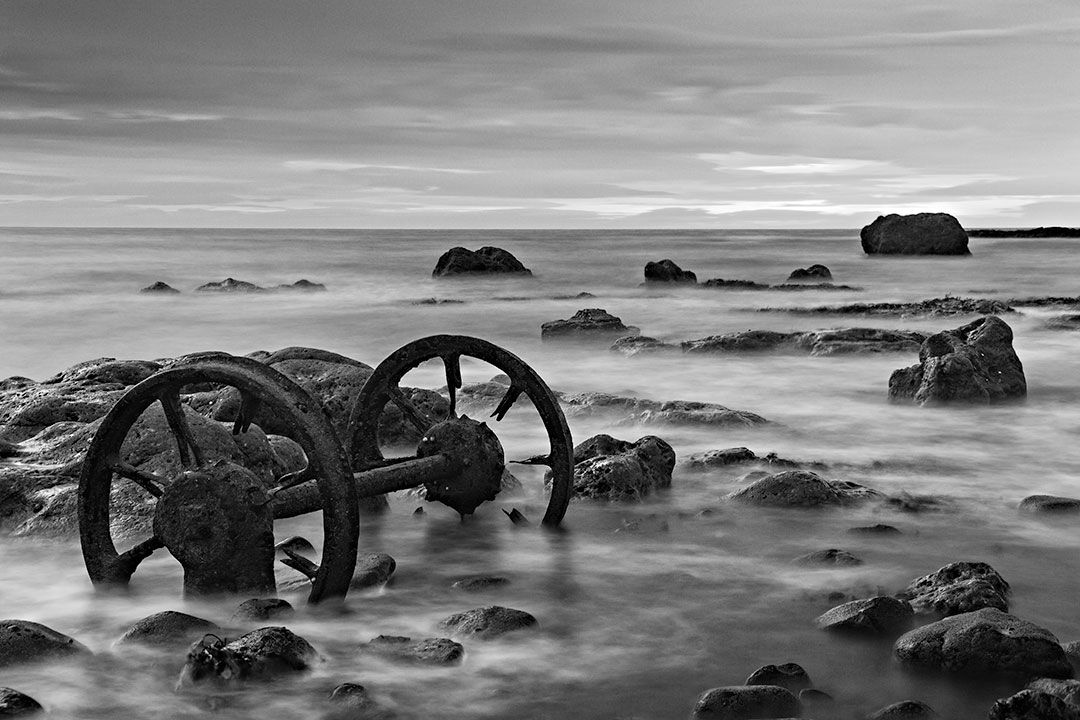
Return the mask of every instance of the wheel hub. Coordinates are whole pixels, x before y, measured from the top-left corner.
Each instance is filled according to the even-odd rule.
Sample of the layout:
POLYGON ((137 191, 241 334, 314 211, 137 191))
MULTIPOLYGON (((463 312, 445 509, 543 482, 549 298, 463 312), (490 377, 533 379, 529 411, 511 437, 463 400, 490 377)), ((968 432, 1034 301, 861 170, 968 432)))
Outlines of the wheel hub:
POLYGON ((503 448, 494 432, 484 423, 464 416, 439 423, 431 427, 417 446, 417 457, 425 457, 441 453, 456 459, 462 468, 459 476, 424 485, 427 500, 441 502, 463 514, 472 514, 478 505, 495 498, 501 488, 502 478, 505 468, 503 448))

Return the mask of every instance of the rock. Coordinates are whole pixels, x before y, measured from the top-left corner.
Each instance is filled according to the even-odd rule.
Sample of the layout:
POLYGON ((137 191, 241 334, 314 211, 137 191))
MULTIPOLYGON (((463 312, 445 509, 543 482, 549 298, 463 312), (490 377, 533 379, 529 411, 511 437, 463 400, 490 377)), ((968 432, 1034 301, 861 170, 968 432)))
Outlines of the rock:
POLYGON ((318 652, 305 640, 284 627, 273 626, 257 629, 229 642, 216 638, 209 642, 210 636, 192 645, 188 653, 187 663, 181 673, 178 686, 182 687, 206 680, 213 680, 230 684, 250 680, 269 680, 284 674, 308 670, 318 658, 318 652))
POLYGON ((466 578, 456 581, 450 586, 454 589, 470 592, 486 591, 490 589, 502 587, 510 584, 510 580, 504 576, 481 575, 466 578))
POLYGON ((815 356, 843 355, 861 353, 902 352, 918 352, 927 335, 912 331, 896 331, 871 328, 841 328, 843 329, 787 333, 764 330, 735 332, 682 342, 680 346, 684 352, 696 354, 705 353, 757 352, 782 352, 815 356))
POLYGON ((793 271, 788 277, 786 283, 819 282, 831 282, 833 277, 828 267, 820 264, 815 264, 805 268, 800 268, 793 271))
POLYGON ((758 312, 787 312, 801 314, 824 315, 861 315, 876 316, 881 315, 917 317, 936 317, 979 314, 984 315, 997 315, 1017 312, 1014 308, 1001 300, 955 297, 950 296, 906 303, 887 302, 873 303, 858 303, 836 306, 762 308, 758 312))
POLYGON ((758 456, 752 451, 744 447, 718 449, 692 455, 683 462, 681 466, 687 470, 703 471, 713 468, 755 462, 759 460, 758 456))
POLYGON ((746 487, 729 494, 727 498, 734 501, 760 506, 786 507, 831 505, 835 506, 852 504, 867 498, 866 488, 859 486, 848 487, 828 481, 812 471, 794 470, 769 475, 746 487))
POLYGON ((980 229, 969 231, 970 237, 1017 238, 1075 238, 1080 237, 1080 228, 1073 228, 1058 226, 1041 227, 1020 229, 980 229))
POLYGON ((1003 612, 1008 612, 1007 596, 1010 585, 988 564, 981 562, 953 562, 930 574, 914 580, 897 596, 909 600, 916 613, 936 613, 943 616, 955 615, 985 608, 995 608, 1003 612))
POLYGON ((721 278, 714 278, 705 281, 702 285, 704 287, 722 289, 753 290, 765 290, 771 287, 767 284, 759 283, 747 280, 728 280, 721 278))
POLYGON ((1080 720, 1080 706, 1068 702, 1052 694, 1030 689, 1024 689, 1009 697, 997 700, 989 711, 988 720, 1080 720))
POLYGON ((772 664, 764 666, 753 672, 746 680, 744 685, 751 686, 757 685, 778 686, 786 689, 795 694, 813 685, 809 676, 801 666, 795 663, 785 663, 778 666, 772 664))
POLYGON ((894 645, 894 654, 904 665, 931 670, 984 674, 989 673, 1015 675, 1027 680, 1043 677, 1054 678, 1071 678, 1073 670, 1057 638, 1048 630, 994 608, 984 609, 952 616, 910 631, 897 639, 894 645))
POLYGON ((1049 329, 1064 330, 1076 330, 1080 329, 1080 314, 1069 314, 1065 315, 1060 315, 1049 319, 1045 322, 1044 326, 1049 329))
POLYGON ((143 618, 135 623, 116 641, 116 645, 135 644, 154 646, 167 646, 171 645, 185 647, 207 634, 220 634, 222 630, 216 623, 194 616, 180 612, 169 610, 153 614, 143 618))
POLYGON ((765 418, 750 412, 730 409, 719 404, 677 400, 664 402, 639 398, 618 396, 605 393, 590 392, 577 394, 559 394, 567 418, 577 418, 616 415, 615 424, 620 425, 647 424, 678 425, 731 426, 749 427, 768 423, 765 418))
POLYGON ((389 658, 419 664, 444 666, 460 664, 464 655, 464 648, 461 644, 447 638, 431 638, 415 641, 407 637, 380 635, 363 646, 364 650, 389 658))
POLYGON ((645 436, 632 443, 601 434, 588 439, 574 448, 574 496, 608 500, 639 500, 656 489, 669 487, 676 459, 675 452, 667 442, 655 436, 645 436))
POLYGON ((955 217, 945 213, 920 213, 911 215, 891 214, 887 216, 880 216, 868 226, 863 227, 860 233, 862 249, 867 254, 938 255, 970 255, 967 234, 955 217))
POLYGON ((181 292, 162 281, 157 281, 150 285, 141 289, 140 293, 161 294, 178 294, 181 292))
POLYGON ((392 720, 397 716, 393 711, 382 708, 370 695, 365 687, 357 683, 342 683, 334 688, 328 699, 329 711, 320 716, 322 720, 392 720))
POLYGON ((881 523, 870 526, 852 527, 847 530, 848 533, 859 534, 892 535, 903 534, 900 530, 893 526, 881 523))
POLYGON ((838 549, 827 549, 812 552, 802 555, 794 559, 795 564, 808 565, 856 566, 864 563, 861 559, 844 550, 838 549))
POLYGON ((982 404, 993 404, 1026 397, 1026 382, 1022 365, 1012 346, 1013 330, 1002 320, 994 316, 987 316, 959 328, 931 336, 922 343, 919 364, 894 371, 889 380, 889 398, 893 401, 910 401, 922 406, 959 402, 982 404))
POLYGON ((688 283, 697 284, 697 279, 695 273, 682 269, 670 259, 665 259, 658 261, 651 261, 646 264, 644 270, 645 283, 688 283))
POLYGON ((651 355, 659 353, 670 353, 680 351, 679 346, 666 343, 651 337, 643 336, 624 336, 615 340, 610 349, 613 352, 617 352, 629 357, 646 354, 651 355))
POLYGON ((769 289, 775 291, 799 292, 812 291, 861 291, 862 287, 857 287, 846 285, 839 285, 829 282, 786 282, 781 284, 770 286, 769 289))
POLYGON ((531 276, 531 271, 509 252, 501 248, 485 246, 474 252, 462 247, 455 247, 444 253, 438 260, 432 276, 441 277, 460 275, 495 274, 505 274, 531 276))
POLYGON ((195 292, 236 293, 259 293, 266 292, 265 288, 246 281, 237 280, 230 277, 222 281, 207 283, 196 288, 195 292))
POLYGON ((785 688, 767 685, 744 685, 719 687, 708 690, 699 697, 693 709, 692 716, 695 720, 748 720, 754 718, 793 718, 801 715, 801 707, 798 698, 785 688))
POLYGON ((350 583, 350 588, 357 590, 385 585, 391 578, 396 568, 396 561, 390 555, 383 553, 362 553, 358 555, 353 577, 350 583))
POLYGON ((820 628, 830 630, 856 631, 862 633, 884 635, 894 635, 910 628, 914 617, 914 612, 909 602, 889 596, 879 596, 871 598, 851 601, 835 607, 818 617, 815 621, 820 628))
POLYGON ((556 320, 543 323, 541 327, 541 340, 610 340, 614 338, 640 334, 640 328, 624 325, 620 319, 599 308, 581 309, 568 320, 556 320))
POLYGON ((920 701, 906 700, 882 708, 866 716, 866 720, 930 720, 941 717, 931 707, 920 701))
POLYGON ((452 615, 439 622, 439 628, 449 632, 451 636, 473 638, 481 640, 489 640, 511 632, 536 627, 538 623, 535 617, 524 611, 498 606, 487 606, 452 615))
POLYGON ((1024 498, 1019 505, 1019 509, 1023 511, 1034 512, 1061 513, 1075 513, 1080 512, 1080 499, 1045 495, 1034 495, 1024 498))
POLYGON ((13 442, 0 435, 0 459, 18 456, 22 453, 22 449, 19 443, 13 442))
POLYGON ((41 624, 25 620, 9 619, 0 621, 0 668, 29 663, 92 655, 87 647, 70 637, 41 624))
POLYGON ((30 716, 39 713, 44 712, 44 708, 35 700, 31 697, 9 687, 0 687, 0 716, 5 717, 30 716))
POLYGON ((301 279, 291 284, 281 284, 275 287, 274 290, 287 291, 312 292, 323 292, 327 289, 324 284, 312 282, 305 279, 301 279))
POLYGON ((1068 679, 1039 678, 1029 682, 1025 689, 1051 694, 1080 709, 1080 680, 1068 679))
POLYGON ((231 618, 231 622, 262 622, 290 617, 296 613, 293 607, 287 600, 279 598, 252 598, 239 603, 231 618))

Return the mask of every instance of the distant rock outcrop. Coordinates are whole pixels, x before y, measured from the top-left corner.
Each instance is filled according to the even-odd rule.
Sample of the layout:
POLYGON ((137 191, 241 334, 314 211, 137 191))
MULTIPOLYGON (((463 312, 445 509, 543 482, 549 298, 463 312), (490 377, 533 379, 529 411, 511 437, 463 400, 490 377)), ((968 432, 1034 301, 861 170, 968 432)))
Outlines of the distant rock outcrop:
POLYGON ((501 248, 486 246, 474 251, 461 247, 451 248, 440 257, 432 274, 433 277, 443 277, 459 275, 504 274, 531 276, 532 272, 527 268, 511 253, 501 248))
POLYGON ((1009 303, 993 299, 954 297, 949 296, 942 298, 934 298, 916 302, 900 303, 891 302, 869 303, 858 303, 836 306, 761 308, 758 312, 787 312, 801 314, 828 315, 897 315, 934 317, 973 314, 991 315, 1006 314, 1016 312, 1009 303))
POLYGON ((1080 228, 1075 228, 1055 226, 1024 229, 980 229, 967 231, 970 237, 1009 238, 1080 238, 1080 228))
POLYGON ((196 288, 196 292, 240 293, 257 293, 266 292, 266 288, 257 285, 246 281, 239 280, 229 277, 222 281, 207 283, 196 288))
POLYGON ((889 380, 889 398, 893 401, 909 401, 922 405, 956 402, 991 404, 1026 397, 1026 381, 1022 364, 1012 346, 1013 333, 1009 325, 996 316, 987 316, 959 328, 930 336, 921 344, 919 364, 894 371, 889 380))
POLYGON ((968 235, 954 216, 945 213, 920 213, 909 215, 892 214, 878 217, 875 221, 863 228, 860 233, 862 249, 867 254, 936 255, 971 255, 968 246, 968 235))
POLYGON ((824 282, 831 282, 833 277, 828 267, 820 264, 815 264, 805 268, 800 268, 793 271, 788 277, 786 283, 803 282, 811 282, 815 283, 824 282))
POLYGON ((140 290, 141 293, 158 294, 178 294, 181 292, 162 281, 157 281, 149 286, 145 287, 140 290))
POLYGON ((658 261, 651 261, 646 264, 644 270, 645 283, 678 283, 697 284, 696 274, 691 271, 682 269, 670 259, 665 259, 658 261))
POLYGON ((608 341, 619 337, 637 335, 641 332, 637 327, 624 325, 621 319, 600 308, 581 309, 569 319, 555 320, 543 323, 541 327, 541 340, 592 340, 599 339, 608 341))

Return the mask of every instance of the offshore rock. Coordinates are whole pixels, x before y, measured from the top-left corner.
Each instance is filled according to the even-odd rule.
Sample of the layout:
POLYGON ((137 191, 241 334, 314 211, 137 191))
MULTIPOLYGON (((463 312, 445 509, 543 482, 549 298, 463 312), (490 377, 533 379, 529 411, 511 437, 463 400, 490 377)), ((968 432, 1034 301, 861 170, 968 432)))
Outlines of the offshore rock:
POLYGON ((163 611, 146 617, 136 622, 116 641, 116 645, 135 644, 154 646, 171 646, 186 647, 207 634, 216 634, 222 631, 216 623, 184 613, 175 611, 163 611))
POLYGON ((1031 689, 1025 689, 1009 697, 997 700, 989 711, 988 720, 1080 720, 1080 706, 1066 701, 1053 694, 1031 689))
POLYGON ((196 288, 195 292, 236 293, 262 293, 267 291, 266 288, 261 287, 250 282, 235 279, 228 276, 224 281, 207 283, 196 288))
POLYGON ((997 315, 1017 312, 1008 303, 993 299, 950 297, 934 298, 917 302, 901 303, 891 302, 869 303, 858 303, 836 306, 761 308, 758 312, 785 312, 801 314, 828 315, 874 315, 925 316, 932 317, 976 314, 987 315, 997 315))
POLYGON ((797 697, 785 688, 771 685, 744 685, 719 687, 708 690, 700 696, 695 704, 692 714, 693 720, 747 720, 753 718, 793 718, 801 715, 801 705, 797 697))
POLYGON ((795 283, 810 282, 814 283, 825 282, 831 282, 833 278, 832 274, 828 267, 820 264, 815 264, 805 268, 800 268, 791 272, 786 281, 788 283, 795 283))
POLYGON ((44 708, 35 700, 31 697, 9 687, 0 687, 0 717, 11 717, 30 716, 43 712, 44 708))
POLYGON ((913 667, 950 672, 1008 674, 1028 680, 1044 677, 1053 678, 1071 678, 1073 670, 1057 638, 1048 630, 993 608, 984 609, 952 616, 910 631, 897 639, 894 645, 894 654, 902 663, 913 667))
POLYGON ((281 284, 274 287, 273 290, 284 291, 311 292, 323 292, 327 289, 325 285, 321 283, 316 283, 303 278, 291 284, 281 284))
POLYGON ((448 632, 452 637, 463 637, 488 640, 513 632, 536 627, 538 623, 535 617, 524 611, 498 606, 487 606, 452 615, 439 622, 439 628, 448 632))
POLYGON ((1046 495, 1032 495, 1023 499, 1019 505, 1019 510, 1030 512, 1053 513, 1080 513, 1080 499, 1046 495))
POLYGON ((464 646, 448 638, 430 638, 414 641, 410 637, 380 635, 362 646, 362 650, 390 659, 419 664, 445 666, 460 664, 464 656, 464 646))
POLYGON ((488 246, 482 247, 475 252, 459 246, 450 249, 439 258, 432 274, 433 277, 443 277, 460 275, 505 274, 531 276, 531 271, 509 252, 500 248, 488 246))
POLYGON ((784 352, 822 356, 861 353, 904 352, 918 352, 927 335, 912 331, 896 331, 872 328, 842 328, 842 329, 787 333, 764 330, 755 330, 730 333, 681 342, 681 346, 684 352, 696 354, 705 353, 753 352, 784 352))
POLYGON ((655 338, 644 336, 624 336, 615 340, 610 349, 613 352, 617 352, 629 357, 633 357, 639 355, 676 352, 680 350, 679 346, 665 343, 655 338))
POLYGON ((860 233, 862 249, 867 254, 936 255, 970 255, 967 234, 955 217, 946 213, 919 213, 911 215, 892 214, 879 217, 869 225, 863 227, 860 233))
POLYGON ((150 285, 141 289, 140 293, 157 294, 178 294, 181 292, 162 281, 157 281, 150 285))
POLYGON ((863 564, 862 560, 846 550, 832 548, 830 549, 815 551, 802 555, 794 559, 794 563, 802 565, 820 565, 844 567, 857 566, 863 564))
POLYGON ((794 470, 769 475, 749 485, 726 496, 730 500, 757 506, 783 507, 838 506, 857 503, 875 496, 880 497, 876 492, 852 483, 834 483, 826 480, 816 473, 804 470, 794 470))
POLYGON ((644 268, 645 283, 682 283, 697 284, 697 279, 694 272, 682 269, 670 259, 665 259, 658 261, 649 261, 644 268))
POLYGON ((655 436, 645 436, 632 443, 616 439, 606 435, 597 435, 574 448, 574 496, 613 501, 639 500, 659 488, 670 487, 672 473, 676 459, 675 452, 669 444, 655 436))
POLYGON ((721 278, 713 278, 705 281, 701 286, 704 287, 722 289, 749 290, 765 290, 770 288, 770 285, 747 280, 734 279, 730 280, 721 278))
POLYGON ((803 690, 812 686, 811 680, 805 669, 796 663, 786 663, 779 665, 772 664, 764 666, 753 672, 743 684, 748 686, 759 685, 768 685, 782 687, 796 694, 803 690))
POLYGON ((88 656, 92 654, 87 647, 70 637, 44 625, 26 620, 9 619, 0 621, 0 668, 36 662, 56 660, 82 656, 88 656))
POLYGON ((732 426, 750 427, 768 423, 766 419, 748 411, 733 410, 719 404, 690 401, 659 401, 630 397, 617 396, 605 393, 583 393, 574 395, 560 395, 566 417, 591 417, 605 415, 619 415, 615 422, 620 425, 647 424, 676 425, 732 426))
POLYGON ((640 334, 640 328, 624 325, 621 319, 600 308, 581 309, 568 320, 559 319, 541 324, 541 340, 610 340, 614 338, 640 334))
POLYGON ((882 708, 866 716, 866 720, 934 720, 941 717, 931 707, 920 701, 906 700, 882 708))
POLYGON ((819 628, 830 630, 838 630, 880 635, 894 635, 910 628, 914 618, 914 612, 910 604, 905 600, 887 596, 879 596, 871 598, 851 601, 833 608, 815 619, 819 628))
POLYGON ((930 574, 914 580, 897 596, 908 600, 917 613, 934 613, 944 616, 950 616, 986 608, 994 608, 1003 612, 1008 612, 1007 594, 1010 586, 998 572, 985 562, 953 562, 930 574))
POLYGON ((919 355, 920 364, 894 371, 889 380, 889 398, 893 401, 909 401, 922 406, 958 402, 978 404, 993 404, 1026 397, 1026 382, 1023 367, 1012 346, 1013 334, 1009 325, 996 316, 987 316, 956 329, 932 335, 923 342, 919 355))

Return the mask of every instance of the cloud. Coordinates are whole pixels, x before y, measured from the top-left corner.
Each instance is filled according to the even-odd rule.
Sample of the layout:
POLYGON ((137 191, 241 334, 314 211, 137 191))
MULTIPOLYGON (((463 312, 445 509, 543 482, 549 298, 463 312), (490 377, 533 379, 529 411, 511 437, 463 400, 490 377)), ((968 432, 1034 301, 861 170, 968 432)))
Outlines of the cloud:
POLYGON ((415 173, 442 173, 458 175, 471 175, 484 174, 488 171, 457 168, 368 163, 361 163, 342 161, 316 160, 291 160, 283 162, 283 166, 290 169, 308 172, 326 171, 331 172, 348 172, 364 170, 387 171, 397 171, 415 173))

